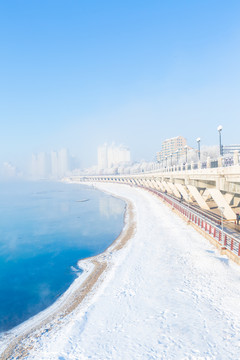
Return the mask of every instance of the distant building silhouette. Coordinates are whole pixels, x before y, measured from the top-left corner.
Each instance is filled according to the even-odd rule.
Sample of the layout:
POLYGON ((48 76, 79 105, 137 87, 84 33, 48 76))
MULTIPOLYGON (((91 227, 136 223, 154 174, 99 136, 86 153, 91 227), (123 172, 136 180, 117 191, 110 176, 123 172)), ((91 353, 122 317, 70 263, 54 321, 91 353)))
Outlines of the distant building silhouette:
POLYGON ((228 145, 222 146, 223 154, 223 155, 227 155, 229 154, 233 155, 236 150, 239 154, 240 152, 240 145, 238 144, 234 144, 236 145, 228 145))
POLYGON ((44 152, 32 155, 31 168, 31 175, 33 179, 46 179, 50 178, 57 179, 62 177, 66 175, 70 170, 70 157, 69 153, 67 149, 64 148, 59 151, 53 151, 49 154, 44 152))
POLYGON ((131 160, 130 151, 127 147, 123 146, 124 145, 117 146, 113 144, 109 146, 105 143, 104 145, 99 147, 98 150, 98 170, 100 171, 111 168, 125 165, 129 165, 131 160))

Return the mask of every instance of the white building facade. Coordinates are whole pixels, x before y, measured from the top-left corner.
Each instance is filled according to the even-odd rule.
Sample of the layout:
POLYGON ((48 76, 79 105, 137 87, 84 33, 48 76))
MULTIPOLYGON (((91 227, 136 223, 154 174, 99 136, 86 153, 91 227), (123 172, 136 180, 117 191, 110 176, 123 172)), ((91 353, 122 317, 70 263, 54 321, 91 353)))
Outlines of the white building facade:
POLYGON ((98 150, 98 171, 102 171, 116 167, 122 166, 130 164, 131 160, 130 150, 126 147, 122 145, 118 146, 114 145, 115 144, 110 145, 110 146, 105 143, 104 145, 99 147, 98 150))
POLYGON ((53 151, 49 154, 44 152, 32 155, 31 170, 31 175, 33 179, 50 179, 48 178, 56 179, 60 178, 66 175, 70 170, 70 158, 69 153, 67 149, 64 148, 59 151, 53 151))

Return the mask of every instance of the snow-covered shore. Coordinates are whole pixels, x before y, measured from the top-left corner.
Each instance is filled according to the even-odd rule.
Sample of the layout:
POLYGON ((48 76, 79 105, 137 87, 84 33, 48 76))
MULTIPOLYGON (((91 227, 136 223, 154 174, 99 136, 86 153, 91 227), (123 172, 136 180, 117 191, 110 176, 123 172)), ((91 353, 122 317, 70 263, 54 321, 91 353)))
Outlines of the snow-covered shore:
POLYGON ((135 208, 136 231, 131 240, 123 247, 119 246, 118 252, 109 250, 101 255, 108 265, 99 278, 97 284, 89 292, 88 296, 60 324, 56 324, 50 331, 41 331, 35 338, 30 336, 31 343, 26 352, 26 359, 50 360, 121 359, 190 359, 201 360, 240 359, 240 268, 218 252, 209 242, 188 225, 157 198, 145 191, 124 185, 108 184, 97 184, 99 188, 129 200, 135 208))
POLYGON ((86 302, 99 284, 100 284, 104 277, 103 275, 107 268, 111 266, 111 260, 113 253, 120 250, 132 236, 135 230, 135 222, 132 204, 125 198, 126 203, 125 222, 123 229, 117 239, 107 248, 105 252, 96 256, 84 259, 78 261, 78 266, 82 271, 79 276, 72 284, 66 292, 53 304, 46 309, 8 332, 0 334, 0 359, 3 360, 25 358, 34 345, 38 343, 38 339, 43 333, 52 331, 59 327, 64 327, 71 317, 75 316, 75 311, 78 306, 85 301, 87 296, 86 302))

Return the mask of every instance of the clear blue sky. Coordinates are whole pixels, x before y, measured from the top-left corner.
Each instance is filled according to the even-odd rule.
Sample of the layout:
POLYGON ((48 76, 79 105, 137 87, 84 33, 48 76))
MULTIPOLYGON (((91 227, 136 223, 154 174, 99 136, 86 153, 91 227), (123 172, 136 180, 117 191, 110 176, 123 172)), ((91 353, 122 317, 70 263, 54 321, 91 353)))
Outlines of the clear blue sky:
POLYGON ((2 0, 0 4, 0 119, 1 128, 0 160, 18 161, 22 159, 27 160, 33 152, 44 151, 66 147, 82 159, 82 164, 87 166, 96 163, 96 148, 104 142, 123 143, 130 147, 134 160, 146 159, 151 161, 165 138, 181 135, 187 137, 189 145, 196 147, 196 137, 202 138, 202 144, 209 145, 218 143, 217 125, 223 124, 223 144, 240 143, 240 1, 204 0, 175 0, 161 1, 121 0, 117 1, 93 0, 2 0))

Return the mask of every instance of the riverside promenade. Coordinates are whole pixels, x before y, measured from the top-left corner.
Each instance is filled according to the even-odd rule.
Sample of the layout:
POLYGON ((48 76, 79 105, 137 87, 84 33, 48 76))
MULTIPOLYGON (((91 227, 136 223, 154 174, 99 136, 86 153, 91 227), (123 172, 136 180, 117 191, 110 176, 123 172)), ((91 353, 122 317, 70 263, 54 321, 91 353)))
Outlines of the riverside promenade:
POLYGON ((181 213, 191 223, 195 222, 194 226, 205 236, 211 241, 233 260, 240 265, 240 244, 239 231, 240 227, 238 218, 240 213, 240 164, 239 155, 236 151, 231 162, 225 162, 226 158, 221 157, 216 161, 210 161, 210 159, 205 163, 201 162, 174 166, 162 168, 160 167, 147 172, 141 173, 123 175, 119 174, 110 174, 79 176, 74 176, 66 181, 87 182, 98 182, 124 184, 136 187, 141 187, 154 193, 181 213))

